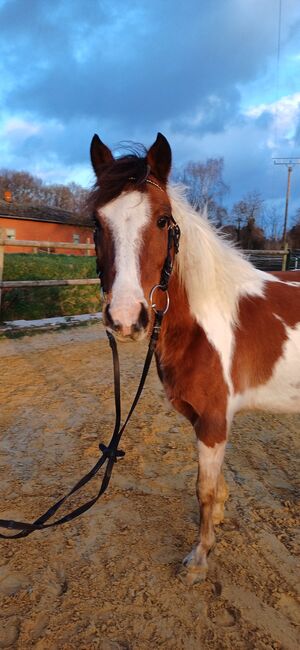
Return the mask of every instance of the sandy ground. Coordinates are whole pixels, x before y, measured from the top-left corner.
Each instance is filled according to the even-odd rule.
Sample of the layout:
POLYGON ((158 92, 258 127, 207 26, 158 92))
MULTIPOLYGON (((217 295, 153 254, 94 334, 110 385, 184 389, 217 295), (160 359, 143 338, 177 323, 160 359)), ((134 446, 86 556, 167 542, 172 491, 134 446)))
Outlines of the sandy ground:
MULTIPOLYGON (((178 650, 299 648, 299 612, 297 608, 296 517, 297 437, 300 421, 298 417, 250 414, 241 415, 235 421, 227 453, 225 473, 230 489, 225 521, 218 529, 218 544, 211 555, 208 577, 205 582, 188 587, 177 576, 182 559, 196 540, 198 512, 194 489, 197 468, 194 435, 189 425, 171 409, 165 398, 153 367, 141 402, 124 438, 125 459, 116 466, 108 493, 90 512, 73 523, 14 542, 1 541, 0 576, 0 648, 51 650, 84 649, 119 650, 140 650, 158 648, 178 650)), ((108 441, 113 424, 113 404, 110 351, 101 324, 41 334, 21 339, 0 341, 1 373, 0 516, 33 520, 93 465, 97 457, 99 440, 108 441)), ((143 363, 144 347, 132 343, 121 346, 124 404, 129 404, 143 363)))

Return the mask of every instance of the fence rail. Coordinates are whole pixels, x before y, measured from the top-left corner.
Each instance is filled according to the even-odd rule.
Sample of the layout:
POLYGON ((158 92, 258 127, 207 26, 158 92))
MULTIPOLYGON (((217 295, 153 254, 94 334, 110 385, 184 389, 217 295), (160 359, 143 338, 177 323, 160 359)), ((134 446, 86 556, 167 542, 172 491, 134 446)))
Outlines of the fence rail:
POLYGON ((282 256, 290 254, 288 249, 284 250, 263 250, 245 249, 241 249, 246 255, 250 255, 251 254, 257 256, 282 256))
POLYGON ((300 250, 292 250, 287 247, 283 250, 245 250, 243 251, 254 265, 259 269, 270 272, 275 271, 290 271, 300 269, 300 250))
POLYGON ((80 279, 52 280, 45 280, 23 281, 2 281, 0 284, 0 288, 10 288, 33 287, 55 286, 78 285, 88 285, 99 284, 99 279, 82 278, 80 279))
POLYGON ((0 311, 1 308, 2 289, 29 287, 77 286, 84 285, 94 285, 99 284, 99 279, 95 278, 66 279, 52 280, 4 281, 2 280, 3 276, 4 264, 5 246, 16 247, 44 248, 70 249, 73 250, 86 250, 88 255, 90 251, 94 251, 94 245, 89 243, 84 244, 69 242, 54 242, 35 240, 37 241, 27 240, 17 240, 7 239, 4 235, 3 230, 0 229, 0 311))
POLYGON ((0 246, 28 247, 35 248, 54 248, 82 250, 90 251, 94 251, 94 245, 89 243, 81 244, 77 244, 70 242, 56 242, 42 241, 20 240, 15 240, 4 238, 6 239, 0 239, 0 246))

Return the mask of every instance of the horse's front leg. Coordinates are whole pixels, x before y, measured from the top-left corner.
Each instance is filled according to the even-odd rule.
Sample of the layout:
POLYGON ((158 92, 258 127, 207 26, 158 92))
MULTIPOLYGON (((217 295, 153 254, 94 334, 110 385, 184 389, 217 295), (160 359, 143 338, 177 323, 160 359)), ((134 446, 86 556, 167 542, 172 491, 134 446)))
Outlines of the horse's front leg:
POLYGON ((214 525, 215 520, 220 518, 218 514, 220 503, 226 495, 224 485, 224 481, 221 473, 226 443, 226 425, 224 422, 223 434, 220 433, 220 429, 213 435, 205 425, 204 419, 200 418, 195 425, 195 429, 197 434, 198 454, 198 468, 197 493, 200 510, 200 518, 199 541, 197 545, 185 559, 183 564, 189 569, 192 581, 206 574, 208 554, 215 542, 214 525))
POLYGON ((213 508, 213 524, 216 525, 220 524, 224 519, 224 513, 225 501, 228 499, 229 493, 228 487, 225 480, 222 470, 221 470, 218 478, 216 496, 213 508))

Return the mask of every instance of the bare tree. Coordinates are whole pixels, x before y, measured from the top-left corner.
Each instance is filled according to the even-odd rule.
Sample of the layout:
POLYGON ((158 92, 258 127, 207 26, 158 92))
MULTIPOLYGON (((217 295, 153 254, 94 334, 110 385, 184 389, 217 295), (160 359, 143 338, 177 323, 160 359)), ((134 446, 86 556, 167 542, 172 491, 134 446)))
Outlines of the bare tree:
POLYGON ((26 172, 19 172, 7 170, 0 171, 0 199, 4 198, 7 191, 11 193, 12 202, 23 204, 40 205, 58 208, 75 213, 82 213, 84 212, 87 199, 88 191, 77 184, 72 183, 67 186, 60 184, 51 184, 53 185, 44 184, 41 179, 26 172))
POLYGON ((296 249, 300 249, 300 209, 298 209, 294 220, 294 224, 288 233, 288 240, 291 247, 291 248, 296 249))
POLYGON ((204 162, 189 162, 182 171, 175 176, 175 180, 182 182, 187 186, 188 190, 187 194, 190 202, 197 211, 203 210, 206 207, 209 217, 217 221, 223 222, 225 214, 222 205, 222 199, 229 189, 223 179, 223 174, 224 162, 223 158, 211 158, 204 162))
POLYGON ((7 170, 3 170, 0 176, 0 186, 1 198, 4 198, 4 191, 10 191, 14 200, 20 203, 33 203, 40 200, 42 189, 42 180, 26 172, 19 172, 7 170))
POLYGON ((281 242, 282 220, 282 215, 278 211, 278 210, 275 206, 271 206, 264 209, 263 217, 259 222, 264 225, 264 229, 268 234, 268 240, 267 245, 273 249, 281 249, 281 242))
POLYGON ((264 200, 261 196, 259 192, 253 191, 246 194, 244 198, 235 204, 232 209, 232 218, 234 223, 236 223, 237 233, 237 240, 240 241, 242 229, 247 227, 250 224, 248 231, 256 227, 256 221, 262 217, 263 213, 264 200))
POLYGON ((246 225, 242 228, 241 228, 239 240, 242 248, 252 250, 260 250, 264 249, 265 245, 265 238, 264 231, 256 225, 255 218, 251 216, 248 220, 246 225))

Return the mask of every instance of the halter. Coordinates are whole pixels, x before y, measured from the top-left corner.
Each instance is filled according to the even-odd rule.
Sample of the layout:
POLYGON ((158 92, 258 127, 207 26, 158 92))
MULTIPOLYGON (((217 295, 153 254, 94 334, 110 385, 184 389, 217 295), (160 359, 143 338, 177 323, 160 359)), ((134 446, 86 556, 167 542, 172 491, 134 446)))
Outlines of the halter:
MULTIPOLYGON (((146 182, 158 188, 160 191, 165 192, 165 190, 157 183, 148 178, 146 178, 145 181, 146 182)), ((150 167, 149 169, 149 174, 150 172, 150 167)))
MULTIPOLYGON (((178 252, 179 248, 180 230, 172 215, 168 220, 168 234, 167 253, 161 274, 160 283, 154 286, 150 293, 150 302, 155 315, 152 331, 141 377, 133 402, 123 425, 121 427, 121 409, 119 360, 116 342, 114 336, 106 330, 112 352, 114 377, 115 417, 114 431, 108 446, 100 442, 99 447, 102 454, 92 469, 78 481, 68 493, 53 505, 37 519, 32 523, 13 520, 0 519, 0 528, 20 531, 12 535, 0 534, 0 539, 18 539, 26 537, 36 531, 43 530, 69 522, 89 510, 98 500, 106 490, 110 481, 114 465, 118 459, 124 457, 125 452, 118 448, 122 435, 138 403, 145 383, 156 347, 164 315, 167 311, 169 306, 168 284, 173 267, 172 248, 175 256, 178 252), (89 482, 106 462, 107 463, 102 481, 97 495, 82 505, 76 508, 66 515, 50 523, 46 523, 61 507, 69 498, 89 482), (166 305, 163 310, 157 309, 152 297, 158 289, 166 294, 166 305)), ((98 221, 95 226, 94 236, 96 255, 97 257, 97 237, 99 226, 98 221)), ((150 183, 164 191, 159 185, 147 178, 146 182, 150 183)), ((100 279, 101 272, 97 264, 97 273, 100 279)))
POLYGON ((172 215, 169 219, 168 228, 168 239, 167 254, 161 273, 160 282, 151 289, 149 299, 151 306, 155 313, 157 313, 156 305, 153 301, 153 297, 156 291, 159 290, 165 293, 166 299, 165 307, 162 314, 164 314, 168 311, 170 300, 169 302, 168 285, 173 268, 172 249, 174 248, 175 256, 179 250, 180 229, 172 215))

